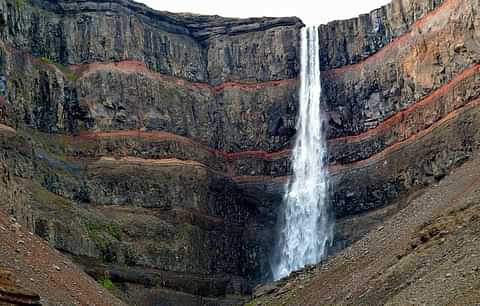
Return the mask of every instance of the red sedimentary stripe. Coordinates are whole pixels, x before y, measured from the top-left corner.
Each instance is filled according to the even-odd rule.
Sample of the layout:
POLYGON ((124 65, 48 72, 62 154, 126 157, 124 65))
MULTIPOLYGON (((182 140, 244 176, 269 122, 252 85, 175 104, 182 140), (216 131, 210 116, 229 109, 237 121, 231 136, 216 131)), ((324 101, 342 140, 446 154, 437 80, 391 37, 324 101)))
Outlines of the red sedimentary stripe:
POLYGON ((288 156, 290 149, 272 153, 268 153, 264 151, 250 151, 235 153, 229 153, 221 150, 217 150, 192 140, 188 138, 171 133, 158 131, 126 130, 128 131, 113 131, 81 132, 72 138, 75 140, 95 140, 105 138, 130 137, 136 137, 144 139, 161 140, 171 140, 196 147, 224 160, 226 164, 227 174, 232 177, 235 175, 234 170, 235 169, 234 162, 241 158, 261 158, 267 160, 273 160, 288 156))
POLYGON ((251 158, 261 158, 269 160, 273 160, 289 156, 289 155, 291 151, 290 149, 286 149, 279 151, 270 153, 263 151, 248 151, 233 153, 226 153, 227 156, 232 159, 251 158))
POLYGON ((462 107, 453 111, 446 116, 429 127, 417 133, 412 134, 406 139, 402 141, 396 143, 390 146, 381 152, 374 155, 367 159, 351 163, 347 165, 336 165, 329 167, 330 171, 333 173, 338 173, 350 168, 357 167, 362 167, 384 158, 393 152, 398 150, 405 145, 425 136, 429 134, 434 130, 442 126, 446 123, 452 120, 457 117, 461 114, 467 111, 476 107, 480 106, 480 99, 476 99, 462 107))
MULTIPOLYGON (((77 137, 81 139, 89 139, 119 137, 138 137, 146 139, 169 140, 173 140, 200 147, 209 152, 222 157, 226 160, 231 161, 243 158, 262 158, 268 160, 273 160, 286 157, 290 154, 291 149, 285 149, 281 151, 269 153, 261 150, 230 153, 223 151, 213 149, 205 145, 202 145, 188 138, 170 133, 157 131, 151 131, 130 130, 126 131, 96 132, 81 132, 77 137)), ((329 144, 340 143, 344 143, 359 142, 369 138, 377 136, 381 133, 387 131, 396 125, 400 127, 400 125, 405 123, 404 120, 412 113, 438 101, 442 96, 454 89, 456 85, 467 78, 472 76, 480 72, 480 64, 465 70, 448 83, 438 89, 430 95, 422 100, 414 104, 408 108, 394 115, 382 123, 377 127, 359 135, 347 136, 329 140, 329 144)))
MULTIPOLYGON (((367 159, 359 161, 346 165, 334 165, 328 167, 329 172, 334 175, 347 171, 353 168, 359 168, 367 166, 386 158, 389 155, 399 150, 403 147, 413 142, 426 136, 463 113, 480 106, 480 99, 476 99, 460 108, 453 111, 446 116, 429 127, 417 133, 411 135, 406 139, 397 143, 374 155, 367 159)), ((232 164, 238 158, 258 157, 265 158, 275 158, 279 155, 288 154, 289 150, 285 150, 274 153, 268 153, 261 151, 252 151, 236 153, 227 153, 212 149, 208 150, 226 158, 228 172, 223 175, 231 177, 238 183, 267 183, 284 184, 288 182, 289 176, 276 177, 266 176, 235 176, 232 164)), ((129 137, 134 136, 145 137, 151 139, 173 139, 179 141, 185 141, 191 144, 198 144, 186 138, 172 134, 163 132, 122 131, 115 132, 98 132, 82 133, 76 138, 87 139, 93 139, 111 137, 129 137)))
MULTIPOLYGON (((273 160, 288 157, 291 151, 290 149, 285 149, 281 151, 271 153, 259 150, 230 153, 224 151, 213 149, 205 145, 196 142, 188 138, 170 133, 157 131, 151 131, 130 130, 126 131, 96 132, 82 132, 76 138, 83 139, 90 139, 116 137, 138 137, 147 139, 168 140, 172 140, 198 147, 225 160, 229 175, 234 176, 234 162, 239 159, 258 158, 269 160, 273 160)), ((436 102, 444 95, 450 92, 462 81, 480 72, 480 63, 465 70, 456 76, 449 82, 441 87, 425 98, 402 111, 394 115, 375 128, 359 135, 347 136, 329 140, 329 144, 360 142, 368 138, 375 137, 396 127, 400 129, 405 129, 408 123, 407 119, 411 114, 436 102)), ((402 133, 392 145, 381 152, 367 159, 349 164, 350 165, 357 165, 384 156, 404 143, 422 135, 457 114, 459 110, 449 113, 425 130, 408 134, 402 133)), ((340 169, 340 166, 334 166, 331 170, 340 169)))
MULTIPOLYGON (((268 152, 260 150, 231 153, 214 149, 205 145, 196 142, 188 138, 171 133, 158 131, 126 130, 128 131, 88 132, 81 132, 75 138, 82 139, 113 138, 116 137, 137 137, 146 139, 165 140, 172 140, 199 147, 228 161, 232 161, 244 158, 260 158, 268 160, 273 160, 288 157, 291 151, 290 149, 286 149, 276 152, 268 152)), ((361 134, 337 138, 329 140, 329 144, 360 142, 379 135, 384 132, 388 131, 396 126, 401 129, 403 124, 408 124, 405 120, 411 114, 429 105, 437 102, 439 98, 448 93, 458 84, 462 81, 480 72, 480 63, 474 66, 465 70, 449 82, 425 98, 402 111, 394 115, 375 128, 361 134)))
POLYGON ((88 131, 79 133, 73 137, 73 139, 86 140, 95 140, 105 138, 130 137, 135 137, 144 139, 161 140, 173 140, 181 143, 190 145, 195 146, 215 155, 225 158, 227 158, 227 154, 221 151, 212 148, 202 144, 196 142, 186 137, 181 136, 171 133, 160 131, 152 131, 130 130, 123 130, 119 131, 94 131, 92 132, 88 131))
POLYGON ((275 177, 267 176, 236 176, 232 178, 235 182, 240 184, 245 183, 259 183, 268 182, 278 184, 286 184, 290 178, 290 176, 275 177))
POLYGON ((236 81, 226 82, 215 86, 205 83, 193 82, 152 71, 141 61, 131 60, 125 60, 123 61, 109 63, 101 62, 79 65, 71 65, 70 69, 76 72, 81 77, 83 77, 90 73, 105 70, 115 70, 124 73, 141 73, 155 79, 174 84, 191 89, 208 90, 215 94, 221 93, 227 89, 238 89, 251 91, 282 86, 288 86, 298 84, 298 79, 290 79, 261 82, 236 81))
POLYGON ((446 84, 441 87, 423 99, 400 112, 397 113, 376 127, 361 134, 336 138, 329 140, 330 143, 349 142, 358 142, 374 136, 377 136, 381 133, 391 128, 395 125, 401 125, 408 116, 412 113, 427 106, 428 105, 436 102, 447 93, 454 89, 456 85, 468 78, 480 72, 480 63, 465 70, 456 76, 446 84))
MULTIPOLYGON (((408 138, 389 147, 383 151, 370 157, 370 158, 346 165, 334 165, 328 167, 328 171, 333 175, 339 174, 355 168, 359 168, 367 166, 386 158, 389 155, 407 145, 430 134, 434 130, 441 127, 445 124, 459 116, 461 114, 480 106, 480 99, 478 99, 452 112, 445 117, 428 128, 418 133, 412 135, 408 138)), ((268 182, 273 183, 284 183, 288 182, 289 176, 279 177, 257 176, 240 176, 233 179, 238 183, 264 183, 268 182)))
POLYGON ((238 82, 227 82, 213 87, 213 91, 216 93, 220 93, 227 89, 236 88, 244 90, 253 90, 251 91, 275 87, 293 85, 298 83, 298 79, 287 79, 285 80, 279 80, 262 82, 258 83, 238 82))
POLYGON ((391 53, 396 48, 400 46, 404 47, 409 45, 413 42, 413 38, 411 34, 414 31, 425 27, 427 23, 440 14, 446 11, 452 11, 458 8, 458 5, 464 0, 445 0, 440 6, 425 15, 414 23, 413 23, 408 32, 394 39, 380 50, 361 61, 355 64, 348 65, 324 71, 325 74, 339 74, 351 71, 360 70, 361 67, 367 63, 376 62, 388 57, 393 56, 391 53))
POLYGON ((235 153, 229 153, 221 150, 217 150, 194 141, 188 138, 171 133, 159 131, 124 130, 120 131, 105 131, 81 132, 72 138, 74 139, 87 140, 94 140, 104 138, 129 137, 136 137, 145 139, 162 140, 172 140, 198 147, 222 157, 228 160, 243 158, 249 158, 254 157, 268 159, 277 159, 288 155, 290 151, 289 149, 271 153, 259 150, 260 151, 247 151, 235 153))

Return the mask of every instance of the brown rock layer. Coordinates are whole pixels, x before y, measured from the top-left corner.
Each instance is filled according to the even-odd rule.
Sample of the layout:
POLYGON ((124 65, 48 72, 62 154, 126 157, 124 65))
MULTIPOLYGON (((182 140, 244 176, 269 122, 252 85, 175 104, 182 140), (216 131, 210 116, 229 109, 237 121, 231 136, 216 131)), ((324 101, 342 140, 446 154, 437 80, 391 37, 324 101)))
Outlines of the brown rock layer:
POLYGON ((426 20, 437 14, 443 9, 456 1, 444 0, 423 1, 405 0, 393 0, 392 2, 368 14, 364 14, 359 17, 346 20, 334 21, 320 27, 320 38, 322 57, 321 70, 328 70, 355 64, 363 61, 367 59, 372 55, 389 47, 394 43, 399 43, 397 39, 410 32, 414 31, 426 20))
POLYGON ((36 294, 28 291, 17 286, 13 280, 12 272, 0 267, 0 305, 40 305, 40 297, 36 294))
MULTIPOLYGON (((110 277, 125 299, 153 305, 158 298, 187 305, 239 303, 257 282, 269 276, 268 258, 275 236, 274 230, 285 184, 292 172, 289 157, 298 107, 299 29, 303 24, 296 18, 229 19, 213 16, 178 15, 155 11, 127 0, 71 1, 0 0, 1 21, 0 40, 0 122, 8 127, 1 128, 0 176, 5 182, 1 190, 5 208, 33 232, 48 240, 51 245, 74 256, 95 278, 110 277)), ((446 175, 450 169, 468 159, 478 147, 479 54, 478 7, 474 0, 417 1, 397 0, 388 6, 356 19, 333 23, 320 28, 325 107, 329 116, 329 159, 332 178, 332 203, 338 217, 361 213, 388 204, 446 175)))
POLYGON ((475 30, 477 7, 473 1, 463 0, 459 1, 447 1, 415 24, 411 30, 370 57, 360 63, 324 72, 324 91, 326 98, 326 107, 331 115, 331 137, 346 136, 361 133, 379 125, 387 119, 430 95, 462 73, 466 69, 475 65, 479 61, 478 36, 475 30))

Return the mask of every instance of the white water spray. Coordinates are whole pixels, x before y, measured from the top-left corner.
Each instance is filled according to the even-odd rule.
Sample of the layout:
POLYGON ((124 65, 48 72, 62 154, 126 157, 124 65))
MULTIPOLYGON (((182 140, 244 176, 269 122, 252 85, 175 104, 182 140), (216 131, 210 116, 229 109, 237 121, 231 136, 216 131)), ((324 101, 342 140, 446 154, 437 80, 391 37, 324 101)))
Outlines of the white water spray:
POLYGON ((278 244, 278 253, 272 268, 273 276, 275 280, 285 277, 293 271, 298 270, 308 265, 320 262, 327 255, 327 249, 332 242, 333 236, 333 223, 331 219, 327 203, 328 181, 328 175, 325 163, 327 148, 324 133, 324 116, 320 110, 321 89, 319 40, 317 27, 302 28, 301 68, 300 111, 298 120, 296 144, 293 153, 293 177, 287 186, 284 198, 284 205, 283 218, 280 238, 278 244))

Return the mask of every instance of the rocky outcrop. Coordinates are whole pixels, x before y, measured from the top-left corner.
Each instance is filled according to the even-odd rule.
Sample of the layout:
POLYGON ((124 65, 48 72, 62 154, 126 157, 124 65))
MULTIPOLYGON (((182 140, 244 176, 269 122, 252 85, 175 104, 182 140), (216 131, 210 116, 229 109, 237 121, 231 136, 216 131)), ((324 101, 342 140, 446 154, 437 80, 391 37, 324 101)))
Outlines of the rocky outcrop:
POLYGON ((346 20, 334 21, 320 27, 321 59, 321 70, 328 70, 359 63, 378 52, 383 48, 403 35, 409 33, 418 21, 434 13, 435 9, 448 1, 442 0, 419 1, 411 0, 393 0, 392 2, 368 14, 364 14, 359 17, 346 20))
POLYGON ((166 12, 158 12, 131 1, 15 1, 5 0, 0 7, 6 27, 2 39, 14 47, 38 57, 45 57, 56 63, 65 65, 112 61, 133 60, 142 61, 151 70, 191 81, 208 82, 235 80, 251 80, 262 81, 295 77, 298 70, 295 42, 299 39, 296 30, 301 23, 299 19, 293 18, 259 19, 227 19, 215 16, 177 15, 166 12), (262 63, 248 62, 258 60, 260 54, 262 63), (247 34, 249 39, 245 40, 247 34))
POLYGON ((332 136, 336 137, 362 133, 378 126, 390 117, 426 98, 440 94, 439 88, 447 92, 445 85, 455 86, 463 78, 468 77, 467 73, 478 61, 478 38, 475 32, 476 10, 474 3, 467 1, 445 1, 433 11, 413 24, 408 32, 360 63, 324 72, 325 80, 325 95, 327 99, 328 109, 332 116, 332 136), (461 14, 458 10, 464 10, 469 14, 461 14))
POLYGON ((304 269, 277 283, 259 287, 255 292, 255 300, 245 305, 388 305, 420 304, 425 303, 434 305, 445 304, 466 305, 475 304, 480 298, 480 291, 471 288, 478 281, 480 259, 476 255, 480 249, 477 239, 480 228, 480 209, 479 202, 480 178, 479 173, 480 159, 477 151, 472 159, 454 171, 441 182, 423 190, 420 194, 409 200, 401 201, 403 209, 391 217, 379 216, 378 210, 348 220, 351 225, 378 218, 381 223, 373 227, 371 231, 358 242, 329 258, 321 264, 304 269))
MULTIPOLYGON (((107 280, 108 275, 103 275, 100 284, 86 274, 65 255, 50 247, 45 240, 28 231, 28 227, 20 225, 14 217, 6 215, 2 210, 0 214, 0 257, 0 305, 37 305, 52 306, 64 304, 73 305, 115 305, 120 306, 125 304, 108 291, 116 289, 107 280)), ((0 192, 2 199, 5 192, 4 184, 8 183, 12 189, 15 182, 19 179, 12 176, 6 178, 2 177, 2 183, 0 187, 0 192)), ((32 210, 19 204, 18 209, 23 209, 21 216, 27 216, 32 210)), ((32 188, 32 194, 38 197, 38 193, 32 188)), ((30 191, 24 191, 23 195, 27 195, 30 191)), ((22 223, 27 224, 23 219, 22 223)))
POLYGON ((0 268, 0 305, 40 305, 40 297, 36 294, 19 287, 15 283, 12 276, 12 272, 2 268, 0 268))
POLYGON ((73 132, 83 129, 141 129, 164 130, 186 136, 215 148, 230 151, 261 148, 270 151, 275 151, 288 143, 295 115, 296 78, 300 66, 297 60, 300 20, 292 18, 278 19, 224 20, 218 17, 175 16, 171 14, 156 12, 141 6, 119 2, 48 2, 32 5, 27 1, 3 1, 0 6, 6 24, 1 35, 4 44, 5 66, 10 72, 7 81, 12 89, 10 97, 17 102, 9 108, 6 121, 11 125, 38 128, 46 132, 73 132), (245 98, 238 90, 258 87, 264 90, 245 98), (26 85, 21 77, 26 70, 34 81, 26 85), (272 87, 288 87, 285 91, 271 91, 272 87), (117 88, 131 88, 134 84, 138 90, 122 91, 117 88), (161 108, 166 103, 176 106, 168 109, 161 108), (142 10, 142 14, 130 15, 132 11, 142 10), (266 104, 265 108, 258 108, 259 103, 266 104))
POLYGON ((349 211, 342 203, 352 203, 352 211, 361 211, 391 202, 404 190, 409 190, 445 176, 450 168, 468 158, 477 145, 474 133, 469 133, 469 126, 475 119, 467 119, 469 113, 476 110, 476 102, 479 96, 478 83, 479 38, 475 30, 477 7, 473 1, 443 1, 430 12, 412 23, 408 31, 376 53, 356 64, 324 72, 325 82, 326 103, 331 115, 331 139, 332 162, 345 164, 347 169, 364 169, 357 175, 368 178, 364 185, 348 188, 348 183, 341 178, 335 186, 335 205, 349 211), (412 150, 409 155, 405 150, 412 150), (392 159, 397 153, 399 157, 392 159))
MULTIPOLYGON (((440 3, 430 3, 414 13, 415 21, 407 23, 402 31, 385 40, 385 45, 380 49, 375 47, 360 59, 345 62, 349 65, 340 67, 336 64, 323 66, 324 105, 329 117, 329 161, 331 165, 333 204, 339 217, 361 212, 390 203, 406 192, 419 188, 446 175, 451 168, 468 158, 478 145, 474 133, 466 132, 473 119, 465 119, 466 114, 475 111, 478 97, 478 74, 479 38, 475 31, 478 12, 475 3, 471 1, 444 1, 440 3), (442 136, 447 145, 441 143, 442 136)), ((329 28, 339 32, 346 25, 356 25, 355 33, 367 33, 371 27, 367 21, 380 12, 402 7, 408 14, 387 14, 381 28, 393 29, 395 24, 402 23, 397 19, 404 15, 411 16, 412 1, 397 1, 382 9, 356 19, 331 24, 320 28, 321 35, 325 36, 329 28)), ((289 176, 288 151, 281 154, 242 161, 242 168, 252 173, 261 173, 265 168, 278 177, 289 176)), ((373 36, 360 37, 346 32, 333 37, 343 36, 348 42, 348 54, 343 54, 344 58, 353 58, 360 46, 369 45, 373 36)), ((340 55, 340 49, 328 46, 328 42, 324 42, 324 61, 335 58, 326 51, 335 49, 340 55)), ((266 186, 276 181, 263 177, 266 186)), ((248 179, 243 177, 241 182, 245 183, 248 179)), ((260 178, 251 178, 252 183, 260 178)))

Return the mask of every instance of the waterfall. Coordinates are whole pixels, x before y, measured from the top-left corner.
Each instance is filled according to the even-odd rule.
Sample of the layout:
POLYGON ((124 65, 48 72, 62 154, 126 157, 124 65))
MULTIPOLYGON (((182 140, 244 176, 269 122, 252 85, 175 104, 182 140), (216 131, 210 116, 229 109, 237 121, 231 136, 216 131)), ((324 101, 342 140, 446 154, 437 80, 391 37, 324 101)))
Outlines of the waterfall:
POLYGON ((277 246, 277 251, 272 268, 273 278, 277 280, 286 276, 292 272, 308 265, 318 263, 326 256, 327 250, 333 239, 333 221, 330 217, 327 200, 328 184, 328 175, 325 163, 327 148, 324 133, 325 119, 320 108, 321 90, 320 64, 318 28, 313 26, 302 29, 301 64, 300 108, 297 129, 296 143, 293 152, 293 177, 287 185, 284 197, 283 206, 280 237, 277 246))

